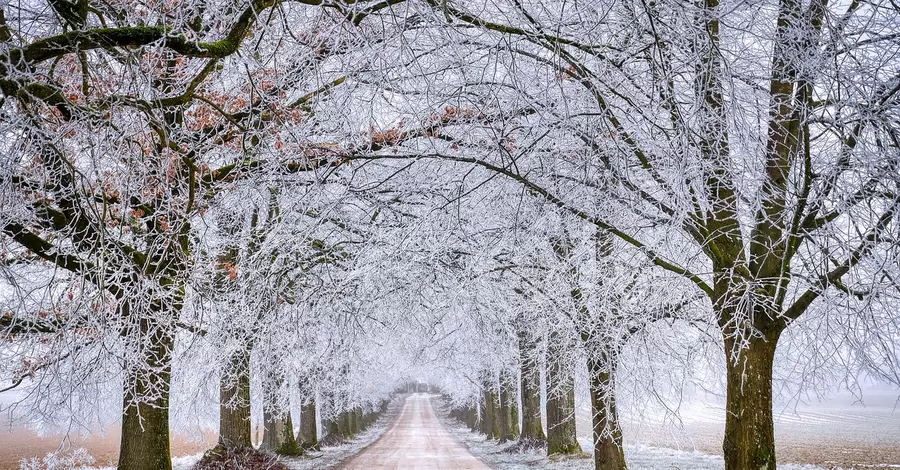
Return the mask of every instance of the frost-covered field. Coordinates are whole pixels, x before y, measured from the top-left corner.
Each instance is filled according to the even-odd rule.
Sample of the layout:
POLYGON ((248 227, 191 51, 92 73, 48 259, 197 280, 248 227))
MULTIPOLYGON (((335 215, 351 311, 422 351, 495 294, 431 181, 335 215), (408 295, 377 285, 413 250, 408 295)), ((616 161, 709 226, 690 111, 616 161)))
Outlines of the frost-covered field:
MULTIPOLYGON (((779 406, 775 408, 776 448, 780 462, 814 464, 827 468, 838 467, 900 467, 900 449, 896 444, 900 439, 900 410, 897 406, 897 391, 872 389, 863 394, 862 402, 845 391, 822 401, 779 406)), ((724 404, 715 400, 698 401, 682 404, 678 421, 659 412, 646 414, 637 419, 628 420, 623 425, 627 443, 633 446, 643 444, 685 450, 698 450, 707 454, 720 454, 724 430, 724 404)), ((578 415, 580 434, 587 437, 589 432, 589 410, 581 409, 578 415)))
MULTIPOLYGON (((844 394, 816 405, 799 405, 778 415, 776 425, 780 469, 795 470, 900 468, 900 451, 895 444, 900 436, 900 410, 894 411, 895 392, 870 392, 865 407, 844 394)), ((631 421, 624 424, 626 438, 625 455, 630 469, 676 469, 723 470, 725 465, 720 450, 724 423, 724 408, 709 404, 689 403, 682 410, 681 424, 676 426, 661 415, 642 418, 641 422, 631 421)), ((564 469, 590 469, 594 466, 588 454, 576 458, 548 459, 542 451, 526 452, 508 452, 513 443, 505 444, 485 440, 485 435, 470 432, 467 428, 443 414, 442 419, 453 435, 467 446, 471 452, 493 467, 504 470, 531 468, 564 469)), ((592 445, 589 434, 589 413, 582 408, 578 414, 579 442, 588 453, 592 445)))
MULTIPOLYGON (((593 462, 588 452, 579 457, 563 458, 548 458, 542 450, 519 452, 509 452, 514 443, 499 444, 495 441, 486 441, 484 435, 470 432, 464 425, 447 423, 454 436, 465 444, 471 452, 493 467, 500 470, 514 470, 532 468, 544 468, 554 470, 587 470, 593 468, 593 462)), ((687 469, 698 470, 724 470, 724 462, 721 456, 708 454, 696 451, 684 451, 666 448, 638 445, 625 445, 626 460, 630 469, 651 470, 687 469)), ((787 464, 778 466, 781 470, 823 470, 824 466, 787 464)), ((589 439, 581 438, 579 440, 584 449, 590 449, 591 443, 589 439)))
MULTIPOLYGON (((544 468, 554 470, 587 470, 593 468, 593 462, 589 454, 570 458, 548 458, 542 451, 512 452, 506 450, 514 444, 498 444, 492 441, 485 441, 484 436, 472 433, 462 426, 454 426, 453 433, 466 444, 470 451, 495 468, 502 470, 514 470, 530 468, 544 468)), ((673 470, 677 469, 706 470, 724 470, 724 462, 721 456, 656 447, 625 445, 625 452, 629 469, 650 470, 673 470)), ((779 465, 779 469, 790 470, 823 470, 823 467, 812 465, 779 465)), ((589 449, 590 441, 586 439, 580 439, 583 448, 589 449)))

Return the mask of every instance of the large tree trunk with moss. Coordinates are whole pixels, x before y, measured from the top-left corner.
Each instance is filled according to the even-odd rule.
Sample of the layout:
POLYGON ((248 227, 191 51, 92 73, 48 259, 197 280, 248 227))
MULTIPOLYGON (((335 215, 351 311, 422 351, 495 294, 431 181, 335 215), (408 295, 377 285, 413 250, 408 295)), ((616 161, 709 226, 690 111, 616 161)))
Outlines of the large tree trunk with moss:
POLYGON ((300 413, 300 426, 298 439, 300 447, 305 450, 318 450, 320 447, 317 431, 317 424, 316 403, 314 399, 310 399, 309 401, 301 406, 300 413))
POLYGON ((285 410, 282 410, 280 417, 274 412, 264 411, 264 432, 262 441, 260 446, 260 450, 276 453, 280 455, 301 455, 302 451, 295 438, 293 432, 293 423, 290 413, 285 410))
POLYGON ((500 439, 502 435, 502 425, 503 417, 501 411, 500 397, 498 391, 494 389, 490 390, 490 395, 492 402, 492 419, 490 433, 488 437, 491 439, 500 439))
POLYGON ((498 412, 498 404, 495 398, 496 396, 493 389, 493 385, 489 381, 485 381, 482 395, 483 401, 483 409, 481 425, 481 431, 486 435, 487 439, 494 439, 499 438, 499 433, 495 433, 495 429, 499 429, 498 412))
POLYGON ((580 453, 581 449, 576 436, 574 377, 572 370, 563 361, 561 352, 557 348, 559 340, 556 334, 551 334, 548 340, 547 371, 546 375, 547 395, 546 407, 548 455, 559 454, 571 454, 580 453))
POLYGON ((616 364, 614 359, 602 353, 598 358, 590 357, 588 361, 589 383, 591 402, 595 470, 625 470, 626 466, 622 444, 622 434, 618 421, 615 397, 615 387, 614 383, 616 364))
POLYGON ((772 401, 772 371, 776 345, 780 331, 771 333, 767 338, 753 338, 741 349, 737 349, 734 338, 726 336, 727 378, 726 414, 725 433, 723 446, 726 468, 730 470, 746 469, 761 470, 776 470, 776 462, 772 401))
POLYGON ((235 450, 252 449, 250 411, 250 358, 249 351, 243 350, 237 352, 232 358, 229 368, 223 371, 220 383, 220 420, 218 446, 228 450, 235 450))
POLYGON ((263 436, 260 446, 260 450, 281 455, 300 455, 302 452, 293 434, 293 424, 290 411, 279 403, 279 393, 284 381, 279 377, 266 380, 264 392, 265 402, 263 412, 264 417, 263 436))
POLYGON ((500 423, 500 442, 502 443, 514 439, 518 434, 518 421, 513 421, 513 411, 516 407, 516 400, 515 383, 512 379, 508 371, 501 371, 500 380, 500 397, 499 395, 500 407, 499 417, 500 423))
MULTIPOLYGON (((726 417, 723 450, 726 470, 776 470, 776 458, 774 432, 772 379, 774 358, 778 341, 787 324, 781 313, 783 308, 778 298, 778 284, 774 282, 759 284, 749 287, 729 275, 732 265, 717 266, 714 287, 714 306, 722 333, 726 360, 726 417), (748 294, 741 291, 753 288, 752 292, 748 294), (753 296, 748 306, 748 295, 753 296)), ((770 266, 751 264, 751 271, 775 273, 781 265, 770 266)), ((770 274, 769 278, 778 278, 770 274)))
POLYGON ((546 441, 541 419, 541 394, 540 371, 534 355, 536 347, 534 342, 526 332, 519 332, 520 365, 520 393, 522 404, 522 426, 519 441, 523 446, 532 447, 543 446, 546 441))
POLYGON ((169 387, 171 375, 170 363, 173 338, 159 328, 151 328, 147 320, 142 320, 142 329, 152 335, 146 365, 141 364, 125 374, 125 385, 123 405, 122 428, 118 468, 124 470, 171 470, 169 416, 169 387))

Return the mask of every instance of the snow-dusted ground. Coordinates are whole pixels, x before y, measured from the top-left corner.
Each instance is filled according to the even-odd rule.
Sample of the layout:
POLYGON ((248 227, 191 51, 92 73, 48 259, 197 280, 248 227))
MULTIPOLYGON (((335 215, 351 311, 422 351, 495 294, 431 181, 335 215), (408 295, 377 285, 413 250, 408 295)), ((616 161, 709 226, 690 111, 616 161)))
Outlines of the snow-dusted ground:
POLYGON ((366 448, 341 466, 341 470, 369 470, 373 469, 394 470, 432 470, 436 469, 451 470, 491 470, 486 465, 475 457, 449 433, 437 416, 432 403, 441 397, 435 394, 417 393, 407 397, 400 415, 377 442, 366 448))
MULTIPOLYGON (((898 391, 873 389, 866 392, 863 404, 847 392, 839 393, 823 401, 774 406, 776 450, 780 464, 814 464, 826 468, 900 468, 900 410, 897 406, 898 391)), ((640 417, 624 415, 623 424, 626 446, 641 448, 641 444, 652 446, 702 452, 708 454, 721 454, 725 415, 724 402, 708 397, 681 403, 677 419, 656 410, 647 410, 640 417)), ((579 435, 588 440, 590 411, 582 407, 578 413, 579 435)))
MULTIPOLYGON (((319 451, 309 452, 302 457, 296 458, 281 457, 280 461, 293 470, 322 470, 335 468, 339 466, 346 460, 352 457, 377 440, 396 418, 402 408, 403 397, 392 401, 389 405, 387 411, 380 416, 370 427, 353 438, 337 446, 324 447, 319 451)), ((195 463, 201 459, 203 453, 173 458, 173 470, 190 470, 195 463)))
MULTIPOLYGON (((402 408, 403 396, 390 403, 387 410, 364 432, 338 446, 323 447, 321 451, 311 452, 300 458, 281 458, 282 462, 293 470, 322 470, 335 468, 377 440, 396 418, 402 408)), ((0 470, 30 469, 51 470, 116 470, 110 463, 94 457, 82 447, 76 446, 57 453, 48 452, 43 455, 25 458, 23 463, 19 458, 5 462, 0 461, 0 470)), ((173 470, 189 470, 203 457, 203 452, 189 454, 173 457, 173 470)), ((19 429, 20 436, 26 436, 25 431, 19 429)), ((0 445, 0 457, 4 449, 0 445)), ((11 440, 17 436, 10 435, 11 440)))
MULTIPOLYGON (((781 469, 803 470, 848 468, 863 469, 900 469, 900 410, 897 406, 897 391, 867 391, 864 406, 851 396, 844 394, 819 402, 776 409, 776 438, 781 469)), ((713 399, 682 403, 679 409, 680 420, 649 409, 638 418, 625 414, 626 457, 632 469, 682 469, 719 470, 724 467, 720 454, 725 409, 713 399)), ((485 441, 483 436, 472 433, 454 421, 442 418, 449 431, 474 454, 497 469, 545 468, 554 469, 591 469, 590 458, 550 461, 540 453, 511 454, 503 451, 507 446, 485 441)), ((379 438, 401 411, 403 397, 391 403, 388 410, 372 427, 341 446, 328 447, 298 459, 284 459, 290 468, 300 470, 336 468, 379 438)), ((40 439, 32 433, 21 429, 3 429, 0 433, 0 470, 17 468, 21 457, 3 462, 4 452, 21 453, 28 447, 39 464, 50 447, 56 448, 58 440, 51 437, 40 439)), ((65 465, 65 454, 58 468, 109 468, 110 461, 101 450, 107 447, 115 451, 119 436, 111 434, 101 438, 95 436, 81 442, 70 442, 75 446, 84 445, 94 454, 95 462, 86 466, 65 465)), ((173 460, 176 470, 188 470, 203 454, 199 450, 210 446, 199 444, 197 449, 181 448, 182 454, 173 460)), ((584 449, 590 449, 588 420, 590 412, 581 408, 577 414, 580 439, 584 449)))
MULTIPOLYGON (((586 470, 594 468, 590 454, 586 453, 579 457, 561 458, 548 458, 543 451, 513 452, 507 450, 516 443, 497 444, 497 441, 486 441, 484 434, 472 433, 466 426, 447 417, 447 409, 442 406, 439 410, 439 415, 447 428, 459 440, 476 456, 497 470, 520 470, 538 468, 553 470, 586 470)), ((625 445, 625 455, 630 470, 654 470, 724 470, 724 461, 722 456, 697 451, 678 450, 670 448, 641 445, 625 445)), ((809 464, 779 464, 779 470, 840 470, 844 467, 834 465, 820 466, 809 464)), ((888 464, 850 466, 845 468, 900 468, 900 465, 888 464)), ((584 450, 590 451, 591 443, 590 438, 578 438, 584 450)))
POLYGON ((345 461, 357 454, 363 449, 375 442, 387 429, 400 413, 403 407, 404 397, 399 397, 391 401, 386 412, 379 417, 374 424, 360 434, 338 446, 324 447, 318 452, 310 452, 299 458, 281 458, 281 462, 293 470, 324 470, 338 467, 345 461))

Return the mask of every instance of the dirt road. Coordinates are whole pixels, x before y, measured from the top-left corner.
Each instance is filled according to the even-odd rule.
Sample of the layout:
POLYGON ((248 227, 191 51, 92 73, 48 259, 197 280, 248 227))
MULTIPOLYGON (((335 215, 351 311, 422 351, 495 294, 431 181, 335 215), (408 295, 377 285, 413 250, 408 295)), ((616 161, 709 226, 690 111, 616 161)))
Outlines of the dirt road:
POLYGON ((436 417, 430 399, 435 395, 415 394, 407 397, 401 413, 388 430, 374 443, 349 460, 340 468, 345 470, 352 469, 441 469, 452 470, 469 469, 486 470, 490 468, 475 457, 460 443, 453 438, 436 417))

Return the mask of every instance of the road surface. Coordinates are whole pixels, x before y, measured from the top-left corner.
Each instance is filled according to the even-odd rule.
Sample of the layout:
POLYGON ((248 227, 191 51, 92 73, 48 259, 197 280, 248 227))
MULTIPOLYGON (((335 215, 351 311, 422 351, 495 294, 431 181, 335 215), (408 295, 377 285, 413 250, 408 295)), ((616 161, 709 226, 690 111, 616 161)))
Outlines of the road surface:
POLYGON ((411 469, 434 470, 438 469, 455 470, 465 469, 478 470, 489 470, 489 467, 475 457, 445 429, 437 418, 430 400, 434 395, 414 394, 407 397, 400 415, 377 441, 367 447, 339 468, 346 470, 353 469, 411 469))

